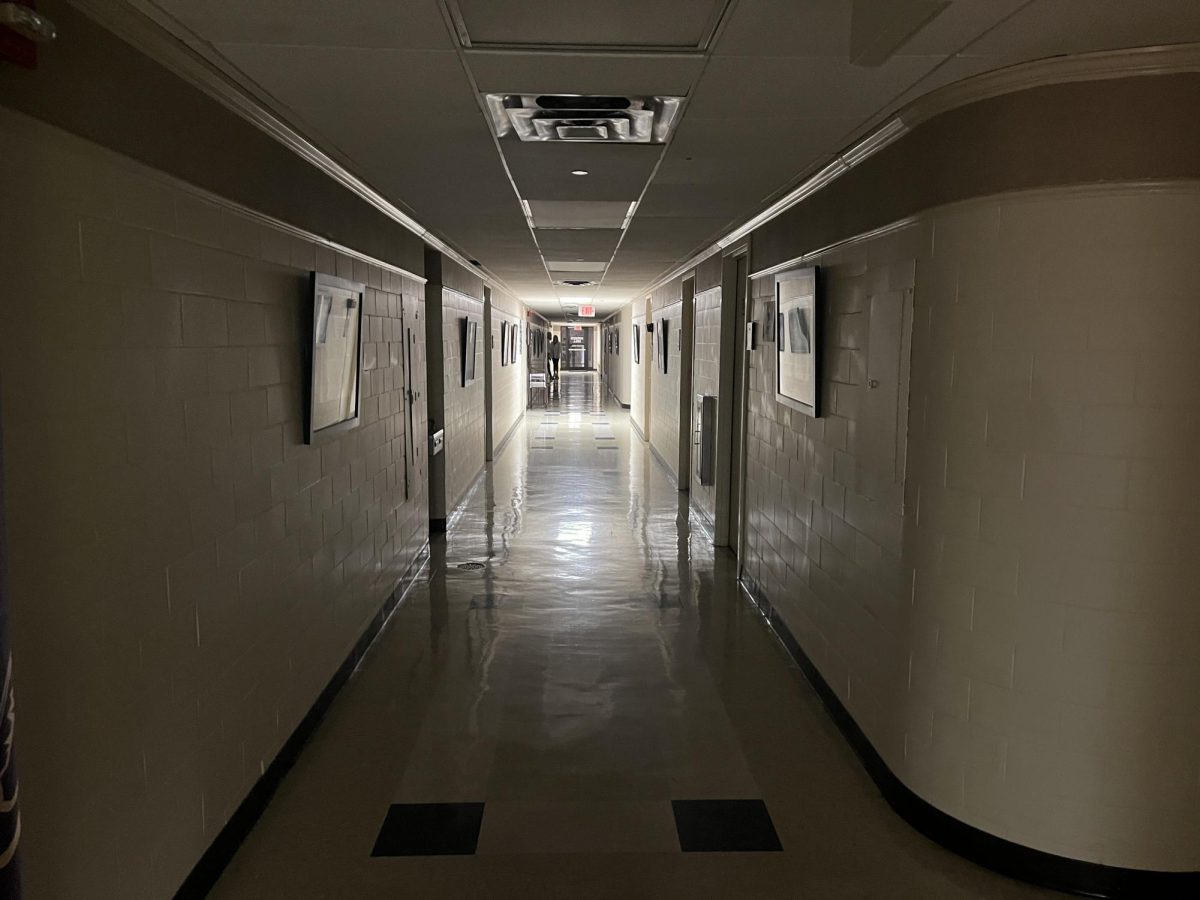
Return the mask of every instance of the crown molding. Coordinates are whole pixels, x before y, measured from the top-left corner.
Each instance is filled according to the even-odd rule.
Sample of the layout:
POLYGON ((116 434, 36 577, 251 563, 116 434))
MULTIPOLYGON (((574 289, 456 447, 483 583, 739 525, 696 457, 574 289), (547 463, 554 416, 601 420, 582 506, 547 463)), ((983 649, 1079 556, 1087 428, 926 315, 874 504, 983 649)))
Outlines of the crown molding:
POLYGON ((100 25, 165 67, 268 135, 374 208, 418 237, 425 243, 481 277, 485 282, 515 297, 515 293, 498 277, 478 266, 335 159, 269 107, 266 98, 255 95, 226 69, 227 64, 207 45, 149 0, 68 0, 71 4, 100 25))
POLYGON ((904 107, 899 117, 910 129, 940 114, 974 102, 1038 87, 1075 82, 1106 80, 1144 76, 1157 76, 1200 71, 1200 43, 1178 44, 1130 48, 1060 56, 1016 64, 971 76, 936 89, 913 100, 904 107))
POLYGON ((1018 64, 972 76, 934 90, 912 101, 856 142, 837 154, 780 199, 639 292, 638 297, 645 296, 752 233, 756 229, 812 196, 846 173, 852 167, 873 156, 917 126, 943 113, 985 99, 1047 85, 1146 76, 1157 76, 1200 71, 1200 42, 1171 45, 1132 48, 1055 57, 1018 64))

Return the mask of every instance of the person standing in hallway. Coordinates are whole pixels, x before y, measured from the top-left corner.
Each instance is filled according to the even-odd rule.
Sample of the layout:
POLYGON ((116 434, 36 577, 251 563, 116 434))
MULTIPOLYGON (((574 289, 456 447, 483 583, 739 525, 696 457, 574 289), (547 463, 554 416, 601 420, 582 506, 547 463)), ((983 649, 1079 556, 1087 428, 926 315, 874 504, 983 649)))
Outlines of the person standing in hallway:
POLYGON ((551 341, 548 350, 548 361, 550 368, 550 376, 552 381, 558 381, 558 376, 560 353, 560 342, 559 338, 556 334, 551 341))

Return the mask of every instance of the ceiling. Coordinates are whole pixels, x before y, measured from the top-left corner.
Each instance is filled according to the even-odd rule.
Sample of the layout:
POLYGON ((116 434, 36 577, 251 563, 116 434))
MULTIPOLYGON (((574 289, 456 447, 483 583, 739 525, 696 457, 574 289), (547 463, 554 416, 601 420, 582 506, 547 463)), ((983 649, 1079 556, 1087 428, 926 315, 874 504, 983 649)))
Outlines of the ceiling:
POLYGON ((924 92, 988 69, 1064 53, 1200 40, 1200 4, 1192 0, 634 0, 255 0, 125 0, 143 9, 154 5, 155 18, 207 51, 208 57, 345 166, 468 258, 478 260, 528 305, 552 317, 579 303, 593 303, 600 316, 623 305, 685 259, 756 213, 857 135, 924 92), (496 136, 483 94, 538 93, 685 96, 683 111, 666 143, 541 143, 496 136), (579 288, 563 284, 566 279, 595 282, 579 288))

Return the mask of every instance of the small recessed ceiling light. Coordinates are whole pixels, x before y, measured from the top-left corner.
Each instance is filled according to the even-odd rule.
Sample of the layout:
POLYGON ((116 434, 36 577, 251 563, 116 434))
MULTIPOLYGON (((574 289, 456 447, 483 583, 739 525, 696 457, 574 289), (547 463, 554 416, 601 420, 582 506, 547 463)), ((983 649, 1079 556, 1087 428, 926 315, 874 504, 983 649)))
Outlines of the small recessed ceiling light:
POLYGON ((578 169, 576 170, 572 170, 571 174, 577 176, 585 176, 589 174, 587 170, 578 169))

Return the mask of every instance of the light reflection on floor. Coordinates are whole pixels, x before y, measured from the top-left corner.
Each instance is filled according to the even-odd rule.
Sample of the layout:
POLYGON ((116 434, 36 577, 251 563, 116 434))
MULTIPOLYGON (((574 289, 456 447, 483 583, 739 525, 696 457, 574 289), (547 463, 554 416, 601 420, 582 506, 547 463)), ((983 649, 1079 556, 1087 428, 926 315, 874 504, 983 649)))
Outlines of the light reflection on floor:
POLYGON ((889 810, 785 654, 735 589, 732 558, 713 551, 704 532, 690 528, 686 504, 630 428, 626 412, 602 399, 595 375, 564 372, 545 411, 532 409, 496 463, 485 471, 448 535, 431 546, 431 575, 402 608, 341 696, 212 896, 219 898, 500 897, 1030 897, 1044 894, 978 868, 927 842, 889 810), (783 852, 683 853, 671 801, 764 800, 783 852), (371 857, 391 804, 464 804, 476 811, 484 803, 473 855, 371 857), (481 571, 460 571, 458 562, 485 562, 481 571))

